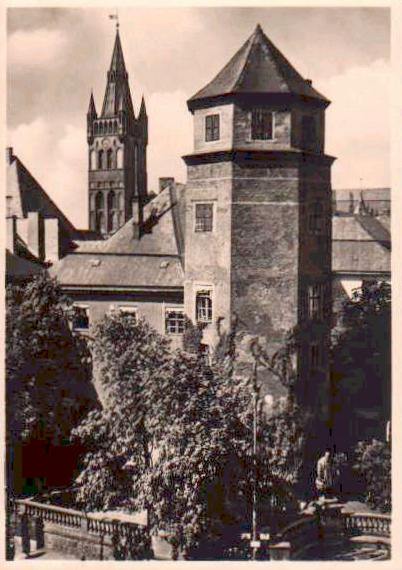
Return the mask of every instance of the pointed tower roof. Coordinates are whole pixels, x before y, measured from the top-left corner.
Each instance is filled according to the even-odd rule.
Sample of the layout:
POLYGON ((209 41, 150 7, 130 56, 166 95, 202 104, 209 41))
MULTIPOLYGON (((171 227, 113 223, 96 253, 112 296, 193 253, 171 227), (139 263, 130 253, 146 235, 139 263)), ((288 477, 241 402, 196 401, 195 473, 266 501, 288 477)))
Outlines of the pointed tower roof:
POLYGON ((256 95, 279 94, 290 94, 305 98, 313 99, 325 106, 329 104, 328 100, 311 86, 311 81, 304 79, 268 38, 264 33, 259 23, 250 37, 211 82, 189 99, 188 106, 190 110, 196 108, 198 103, 204 100, 231 95, 241 95, 252 94, 256 95))
POLYGON ((101 117, 109 117, 116 116, 119 110, 123 110, 134 116, 134 110, 128 80, 128 74, 126 70, 119 32, 117 27, 115 42, 110 67, 107 76, 107 84, 103 104, 101 117))
POLYGON ((147 115, 145 101, 144 96, 142 96, 140 109, 139 116, 140 117, 144 116, 145 118, 147 115))
POLYGON ((96 117, 97 115, 93 94, 92 90, 91 93, 88 111, 87 115, 91 117, 96 117))

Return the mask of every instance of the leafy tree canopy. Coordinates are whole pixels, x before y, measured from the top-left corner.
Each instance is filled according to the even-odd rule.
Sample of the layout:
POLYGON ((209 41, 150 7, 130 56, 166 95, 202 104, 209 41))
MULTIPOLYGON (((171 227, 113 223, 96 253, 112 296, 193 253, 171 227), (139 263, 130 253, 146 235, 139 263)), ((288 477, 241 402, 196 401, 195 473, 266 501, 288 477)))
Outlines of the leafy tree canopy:
POLYGON ((12 445, 18 442, 28 442, 35 439, 56 443, 66 440, 71 430, 96 402, 96 396, 91 383, 91 361, 89 352, 84 339, 74 336, 69 325, 69 304, 57 283, 45 274, 41 274, 23 285, 8 285, 6 292, 6 379, 7 425, 8 442, 12 445))

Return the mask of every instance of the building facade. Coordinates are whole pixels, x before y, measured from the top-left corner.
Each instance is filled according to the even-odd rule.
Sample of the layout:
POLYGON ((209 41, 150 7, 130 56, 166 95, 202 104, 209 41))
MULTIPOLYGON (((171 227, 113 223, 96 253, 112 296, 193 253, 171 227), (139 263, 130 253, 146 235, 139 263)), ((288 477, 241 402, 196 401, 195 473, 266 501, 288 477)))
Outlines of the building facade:
MULTIPOLYGON (((183 157, 188 169, 186 186, 169 177, 161 178, 157 194, 153 199, 148 195, 146 170, 147 120, 144 99, 137 119, 134 112, 120 38, 117 31, 102 110, 98 117, 92 94, 87 115, 89 225, 90 230, 76 230, 15 156, 8 164, 8 183, 9 253, 16 243, 11 228, 18 226, 27 250, 48 267, 75 304, 74 330, 89 335, 93 326, 110 311, 130 312, 150 323, 157 331, 170 337, 173 349, 182 345, 185 316, 203 325, 203 342, 206 348, 215 346, 221 332, 229 330, 236 319, 238 334, 238 375, 250 375, 253 362, 249 343, 256 337, 270 355, 282 346, 289 331, 296 328, 300 334, 296 362, 299 400, 314 407, 320 419, 328 419, 329 365, 328 361, 333 289, 337 303, 368 275, 389 279, 389 232, 381 231, 384 204, 378 216, 355 204, 357 193, 353 191, 353 213, 348 190, 347 203, 334 208, 330 171, 333 158, 325 154, 325 110, 330 102, 313 88, 312 82, 301 77, 258 26, 250 37, 218 75, 187 102, 194 121, 194 145, 191 153, 183 157)), ((287 392, 274 376, 261 367, 259 377, 267 405, 287 392)))

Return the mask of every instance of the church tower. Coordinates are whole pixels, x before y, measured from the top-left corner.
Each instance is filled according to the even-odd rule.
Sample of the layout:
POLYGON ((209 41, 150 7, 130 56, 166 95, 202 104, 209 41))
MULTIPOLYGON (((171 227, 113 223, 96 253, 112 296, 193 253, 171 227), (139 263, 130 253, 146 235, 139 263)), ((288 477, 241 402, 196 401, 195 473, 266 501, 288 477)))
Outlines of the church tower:
MULTIPOLYGON (((191 319, 204 323, 204 343, 214 345, 217 340, 217 322, 227 330, 234 315, 237 319, 240 339, 238 369, 248 376, 251 371, 250 339, 257 337, 270 354, 282 347, 287 333, 295 327, 300 331, 297 357, 298 383, 296 390, 300 401, 313 405, 323 419, 328 416, 329 364, 328 359, 331 301, 331 191, 330 168, 334 159, 324 154, 324 133, 325 111, 330 102, 313 88, 312 81, 303 79, 258 26, 252 35, 216 77, 187 102, 194 119, 194 151, 184 158, 188 171, 186 193, 185 311, 191 319)), ((261 367, 258 372, 268 402, 285 394, 275 377, 261 367)))
POLYGON ((147 200, 146 150, 148 139, 148 120, 143 97, 139 114, 136 119, 132 101, 119 33, 118 25, 110 68, 107 74, 107 84, 101 114, 97 115, 94 99, 91 93, 87 119, 87 131, 89 170, 89 228, 106 236, 112 234, 130 219, 134 213, 142 213, 141 205, 147 200))

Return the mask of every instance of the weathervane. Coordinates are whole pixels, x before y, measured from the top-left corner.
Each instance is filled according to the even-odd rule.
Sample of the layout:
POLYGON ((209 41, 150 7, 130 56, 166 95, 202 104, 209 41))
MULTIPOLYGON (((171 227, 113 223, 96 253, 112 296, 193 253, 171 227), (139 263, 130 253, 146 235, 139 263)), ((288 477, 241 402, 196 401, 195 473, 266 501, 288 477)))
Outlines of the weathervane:
POLYGON ((109 18, 112 20, 116 20, 116 30, 120 29, 119 28, 119 22, 118 11, 117 8, 115 14, 109 14, 109 18))

